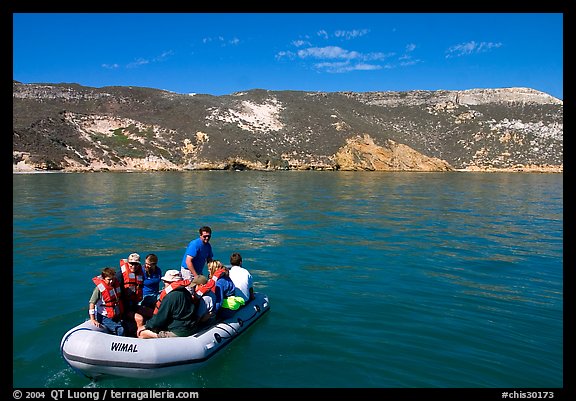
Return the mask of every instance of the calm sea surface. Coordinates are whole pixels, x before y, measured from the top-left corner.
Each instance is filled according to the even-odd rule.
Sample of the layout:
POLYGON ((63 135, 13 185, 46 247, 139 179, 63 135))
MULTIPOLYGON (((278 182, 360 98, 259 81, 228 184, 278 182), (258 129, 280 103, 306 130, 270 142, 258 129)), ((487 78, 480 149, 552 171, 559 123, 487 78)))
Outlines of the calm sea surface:
POLYGON ((504 173, 228 172, 48 174, 13 174, 13 386, 23 388, 111 387, 122 388, 310 388, 314 387, 403 388, 554 388, 563 386, 563 174, 504 173), (133 252, 158 254, 162 270, 178 268, 186 245, 203 225, 212 226, 214 257, 227 263, 231 252, 240 252, 255 281, 255 290, 269 295, 271 311, 207 365, 194 372, 155 380, 116 378, 92 382, 72 370, 61 356, 59 346, 63 333, 86 318, 93 277, 105 266, 118 267, 118 260, 133 252))

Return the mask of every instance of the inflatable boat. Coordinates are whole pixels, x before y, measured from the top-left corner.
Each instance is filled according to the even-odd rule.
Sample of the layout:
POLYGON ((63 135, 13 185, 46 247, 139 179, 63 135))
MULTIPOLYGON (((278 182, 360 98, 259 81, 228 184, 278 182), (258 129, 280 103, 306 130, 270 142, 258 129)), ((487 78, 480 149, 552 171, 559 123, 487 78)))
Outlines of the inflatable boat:
POLYGON ((106 376, 116 376, 138 378, 147 378, 160 377, 193 370, 201 366, 229 344, 268 312, 270 307, 267 295, 255 292, 255 298, 236 311, 233 317, 218 322, 188 337, 181 337, 150 339, 142 339, 131 337, 122 337, 107 333, 105 329, 97 328, 88 320, 67 331, 61 341, 60 347, 63 358, 74 370, 90 379, 96 379, 106 376))

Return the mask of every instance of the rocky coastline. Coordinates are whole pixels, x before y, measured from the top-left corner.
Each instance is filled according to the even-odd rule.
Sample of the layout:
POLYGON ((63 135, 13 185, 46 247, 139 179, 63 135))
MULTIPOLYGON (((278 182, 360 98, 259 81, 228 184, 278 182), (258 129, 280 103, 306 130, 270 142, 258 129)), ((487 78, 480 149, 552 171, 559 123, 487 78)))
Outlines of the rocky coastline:
POLYGON ((394 171, 563 173, 563 101, 529 88, 474 89, 462 91, 369 92, 365 93, 339 92, 333 93, 255 90, 222 96, 200 95, 182 95, 151 88, 117 87, 94 88, 71 84, 25 84, 13 81, 13 173, 50 172, 101 172, 237 170, 394 171))

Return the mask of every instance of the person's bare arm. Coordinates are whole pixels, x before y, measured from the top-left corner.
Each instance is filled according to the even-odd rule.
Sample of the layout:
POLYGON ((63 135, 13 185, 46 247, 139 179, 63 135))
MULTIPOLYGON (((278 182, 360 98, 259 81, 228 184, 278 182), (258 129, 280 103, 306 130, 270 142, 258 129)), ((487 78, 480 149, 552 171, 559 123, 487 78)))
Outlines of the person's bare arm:
POLYGON ((95 304, 93 303, 89 303, 89 314, 90 320, 96 327, 100 327, 101 326, 99 322, 96 319, 96 315, 95 304))
POLYGON ((191 278, 192 280, 198 275, 195 270, 193 264, 192 259, 193 261, 193 257, 189 255, 187 255, 186 260, 186 264, 188 268, 191 273, 192 277, 191 278))

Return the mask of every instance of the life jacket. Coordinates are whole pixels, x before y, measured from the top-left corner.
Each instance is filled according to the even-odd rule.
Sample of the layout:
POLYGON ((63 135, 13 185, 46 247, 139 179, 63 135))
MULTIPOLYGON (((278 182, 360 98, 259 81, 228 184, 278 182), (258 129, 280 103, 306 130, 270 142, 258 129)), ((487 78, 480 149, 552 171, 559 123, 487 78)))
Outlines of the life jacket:
POLYGON ((154 315, 157 314, 160 307, 162 301, 165 296, 172 291, 180 287, 184 287, 188 286, 191 282, 191 280, 186 279, 188 280, 182 280, 173 282, 166 286, 164 288, 160 293, 153 313, 154 315))
POLYGON ((111 285, 100 275, 92 279, 94 283, 98 288, 101 294, 101 298, 106 311, 106 316, 111 319, 113 319, 121 315, 123 311, 123 306, 120 300, 120 296, 121 292, 120 284, 116 278, 114 278, 111 285))
POLYGON ((217 270, 216 270, 212 276, 208 281, 207 283, 197 288, 196 293, 197 295, 201 297, 207 293, 208 292, 214 289, 217 281, 222 275, 228 272, 229 271, 225 268, 221 268, 217 270))
POLYGON ((215 271, 211 278, 215 283, 220 277, 224 276, 229 275, 229 271, 228 269, 223 267, 215 271))
POLYGON ((141 264, 136 268, 134 272, 131 272, 127 259, 120 259, 120 265, 123 277, 123 287, 128 291, 124 291, 126 298, 127 299, 136 303, 142 300, 143 296, 143 291, 144 275, 143 270, 141 264))

